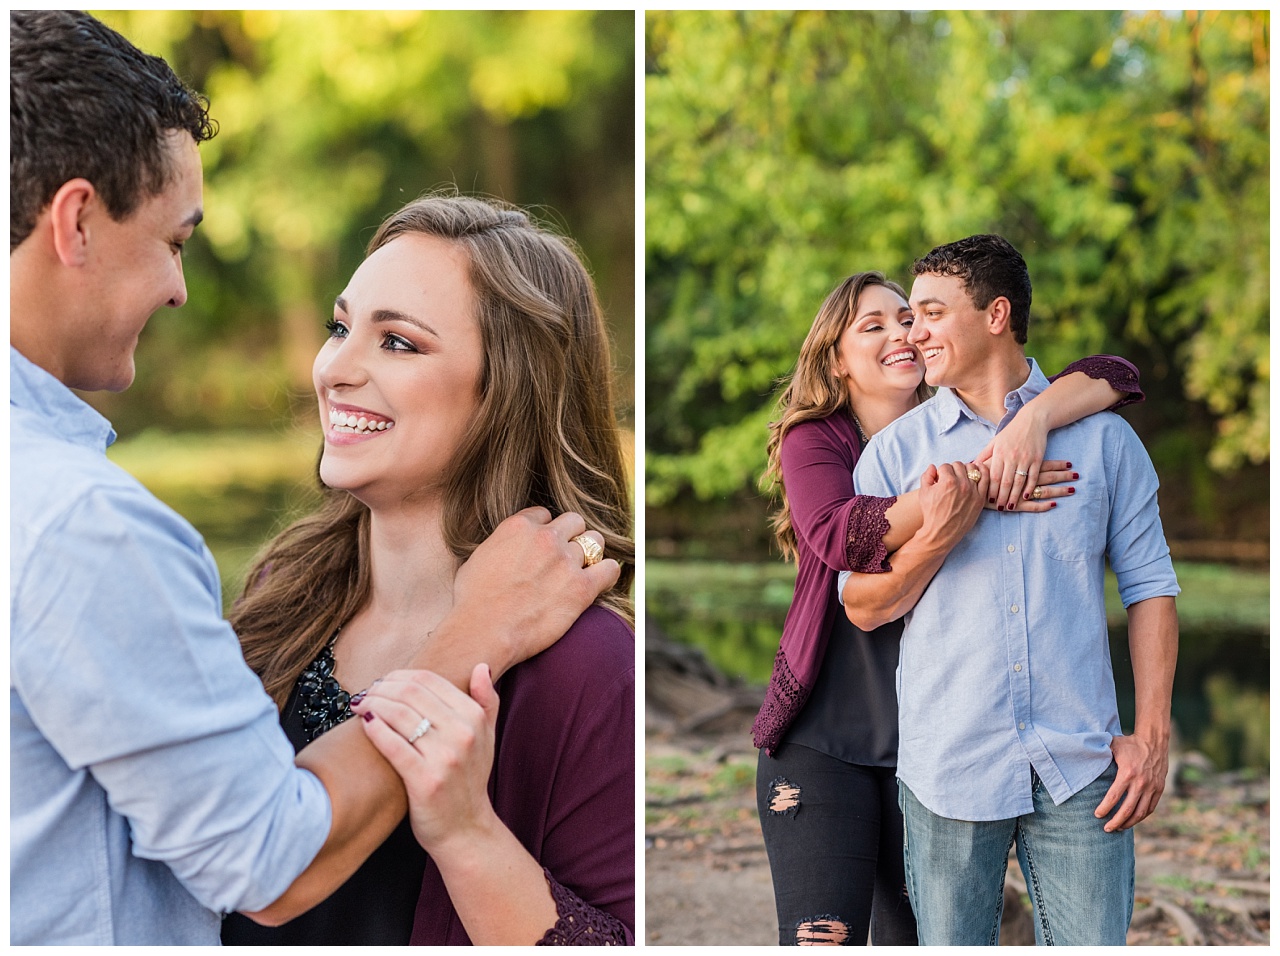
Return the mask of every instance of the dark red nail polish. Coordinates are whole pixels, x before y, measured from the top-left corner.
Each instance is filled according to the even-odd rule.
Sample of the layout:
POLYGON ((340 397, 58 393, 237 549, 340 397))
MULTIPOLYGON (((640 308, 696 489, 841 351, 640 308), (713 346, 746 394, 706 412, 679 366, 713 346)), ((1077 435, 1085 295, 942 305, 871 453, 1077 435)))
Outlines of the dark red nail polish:
POLYGON ((997 510, 1002 512, 1004 510, 1004 506, 1002 505, 997 505, 997 510))
POLYGON ((1029 493, 1027 493, 1023 495, 1023 500, 1030 500, 1031 496, 1029 493))
POLYGON ((361 719, 367 722, 374 720, 374 713, 371 711, 367 711, 360 715, 361 719))
POLYGON ((989 502, 990 504, 994 504, 996 503, 996 499, 994 498, 989 498, 989 502))
POLYGON ((367 690, 363 690, 350 697, 349 704, 353 706, 357 705, 363 701, 368 692, 367 690))
POLYGON ((1072 477, 1073 480, 1078 480, 1079 478, 1078 472, 1077 474, 1073 472, 1072 477))
POLYGON ((1071 468, 1072 467, 1072 463, 1071 462, 1067 462, 1066 465, 1067 468, 1071 468))
POLYGON ((1056 503, 1050 503, 1050 508, 1056 508, 1056 503))
POLYGON ((1068 490, 1068 494, 1074 494, 1076 489, 1073 487, 1069 487, 1068 490))

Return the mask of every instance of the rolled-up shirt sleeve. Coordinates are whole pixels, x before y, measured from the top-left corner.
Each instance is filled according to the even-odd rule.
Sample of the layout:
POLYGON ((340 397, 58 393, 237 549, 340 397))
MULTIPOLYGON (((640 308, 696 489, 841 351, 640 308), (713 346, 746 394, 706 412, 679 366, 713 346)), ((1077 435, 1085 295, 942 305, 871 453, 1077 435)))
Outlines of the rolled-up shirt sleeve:
POLYGON ((244 662, 235 634, 222 618, 217 567, 196 531, 143 490, 117 487, 88 492, 47 528, 22 569, 19 594, 24 627, 11 646, 11 682, 39 730, 72 771, 88 771, 104 790, 111 808, 128 820, 134 856, 163 862, 202 905, 217 912, 261 909, 277 899, 310 863, 327 838, 332 815, 328 798, 318 778, 296 767, 272 701, 244 662))
POLYGON ((1111 429, 1108 438, 1114 445, 1106 460, 1114 467, 1109 477, 1111 504, 1107 528, 1107 554, 1117 578, 1121 600, 1125 607, 1154 597, 1175 596, 1180 592, 1160 519, 1157 499, 1158 479, 1150 459, 1137 436, 1126 424, 1117 422, 1111 429))

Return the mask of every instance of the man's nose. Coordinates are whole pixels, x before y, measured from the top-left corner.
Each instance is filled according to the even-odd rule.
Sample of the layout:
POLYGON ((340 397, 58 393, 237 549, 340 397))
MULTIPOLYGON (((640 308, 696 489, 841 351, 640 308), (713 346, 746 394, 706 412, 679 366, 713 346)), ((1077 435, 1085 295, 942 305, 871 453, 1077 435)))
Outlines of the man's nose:
POLYGON ((169 307, 177 308, 185 304, 188 298, 184 272, 180 256, 177 260, 177 289, 174 295, 170 299, 168 303, 169 307))

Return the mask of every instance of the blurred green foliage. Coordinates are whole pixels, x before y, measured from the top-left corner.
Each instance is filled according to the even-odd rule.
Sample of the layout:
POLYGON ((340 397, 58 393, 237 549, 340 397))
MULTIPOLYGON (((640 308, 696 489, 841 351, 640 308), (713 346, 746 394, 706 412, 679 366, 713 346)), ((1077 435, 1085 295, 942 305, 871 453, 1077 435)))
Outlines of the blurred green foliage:
POLYGON ((1240 766, 1255 767, 1269 770, 1269 728, 1269 693, 1255 688, 1243 687, 1226 675, 1215 675, 1206 681, 1206 692, 1209 699, 1212 717, 1212 725, 1201 738, 1200 747, 1219 766, 1231 767, 1240 766))
POLYGON ((165 57, 188 84, 208 95, 220 133, 201 147, 205 176, 205 221, 187 247, 189 302, 179 313, 156 315, 141 339, 135 386, 119 396, 90 396, 124 434, 157 424, 173 429, 262 428, 311 411, 310 368, 335 296, 346 283, 375 227, 389 212, 432 188, 450 186, 536 208, 545 221, 578 241, 592 267, 613 332, 623 417, 631 416, 634 354, 634 14, 629 11, 146 11, 97 13, 144 50, 165 57))
POLYGON ((1140 367, 1148 402, 1126 414, 1152 451, 1165 486, 1178 494, 1178 518, 1202 522, 1188 534, 1217 535, 1235 508, 1222 477, 1269 461, 1269 12, 714 11, 649 13, 646 20, 646 496, 652 514, 683 500, 747 499, 761 470, 775 383, 792 369, 801 342, 826 292, 851 272, 874 268, 902 281, 914 259, 939 243, 990 230, 1007 236, 1027 258, 1036 291, 1029 349, 1051 373, 1085 353, 1125 354, 1140 367))

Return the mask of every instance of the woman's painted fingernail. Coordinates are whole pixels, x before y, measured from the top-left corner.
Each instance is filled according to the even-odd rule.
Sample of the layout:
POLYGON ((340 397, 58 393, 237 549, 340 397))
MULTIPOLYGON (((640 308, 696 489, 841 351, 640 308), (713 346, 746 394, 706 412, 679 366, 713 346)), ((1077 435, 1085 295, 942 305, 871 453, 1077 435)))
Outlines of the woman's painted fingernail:
POLYGON ((997 503, 995 498, 989 498, 989 504, 993 504, 997 503))
POLYGON ((1004 506, 1002 505, 997 505, 997 510, 1002 512, 1004 510, 1004 506))
POLYGON ((1066 464, 1066 468, 1070 468, 1072 467, 1072 463, 1071 462, 1067 462, 1066 464))
POLYGON ((367 711, 360 715, 361 719, 367 722, 374 720, 374 713, 371 711, 367 711))
POLYGON ((1073 487, 1069 487, 1068 490, 1068 494, 1074 494, 1076 489, 1073 487))
POLYGON ((1031 496, 1030 493, 1024 493, 1023 498, 1023 500, 1030 500, 1031 496))
POLYGON ((1079 480, 1079 476, 1078 473, 1076 473, 1072 472, 1072 479, 1075 480, 1079 480))
POLYGON ((1052 502, 1054 503, 1050 503, 1050 508, 1056 508, 1056 502, 1052 502))
POLYGON ((355 706, 361 703, 369 691, 367 689, 358 692, 350 697, 349 703, 351 706, 355 706))

